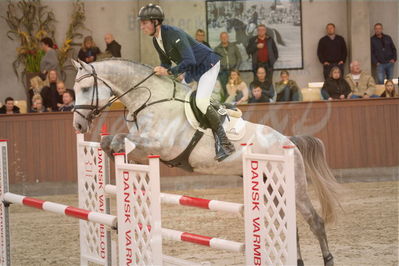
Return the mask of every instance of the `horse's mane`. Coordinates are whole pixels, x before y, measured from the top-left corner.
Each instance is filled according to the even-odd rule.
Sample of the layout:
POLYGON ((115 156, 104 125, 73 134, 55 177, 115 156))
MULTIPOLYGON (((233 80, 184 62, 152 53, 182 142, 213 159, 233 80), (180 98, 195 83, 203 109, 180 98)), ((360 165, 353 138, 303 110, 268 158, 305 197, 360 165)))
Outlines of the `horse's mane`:
POLYGON ((150 66, 150 65, 137 62, 134 61, 129 59, 119 58, 111 57, 113 58, 106 58, 95 61, 96 62, 100 62, 113 61, 117 61, 126 62, 128 63, 137 65, 142 66, 151 70, 153 69, 153 66, 150 66))

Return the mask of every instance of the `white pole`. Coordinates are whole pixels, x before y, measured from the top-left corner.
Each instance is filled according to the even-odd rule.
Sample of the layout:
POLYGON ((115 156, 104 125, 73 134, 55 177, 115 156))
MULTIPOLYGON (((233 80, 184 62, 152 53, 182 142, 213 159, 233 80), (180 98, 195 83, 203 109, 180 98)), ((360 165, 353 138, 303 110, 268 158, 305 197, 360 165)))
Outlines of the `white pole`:
POLYGON ((297 259, 296 222, 296 206, 295 183, 294 156, 295 146, 284 146, 285 159, 284 174, 286 178, 287 185, 285 193, 286 193, 287 201, 285 214, 287 215, 287 239, 288 245, 287 249, 288 256, 287 261, 287 265, 297 265, 297 259))
POLYGON ((7 140, 0 140, 0 201, 1 199, 0 208, 0 265, 4 265, 8 266, 11 265, 10 246, 9 218, 8 204, 4 200, 4 196, 6 192, 7 194, 9 190, 8 169, 8 165, 7 140))

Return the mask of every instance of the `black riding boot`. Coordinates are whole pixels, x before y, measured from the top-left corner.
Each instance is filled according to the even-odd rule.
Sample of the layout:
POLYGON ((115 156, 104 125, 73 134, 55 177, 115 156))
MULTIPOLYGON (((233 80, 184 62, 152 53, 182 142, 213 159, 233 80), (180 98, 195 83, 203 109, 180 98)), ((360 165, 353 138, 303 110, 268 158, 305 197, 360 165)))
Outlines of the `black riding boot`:
POLYGON ((235 151, 235 148, 233 144, 229 141, 223 128, 217 112, 212 106, 209 106, 205 115, 213 132, 215 138, 216 160, 221 161, 228 157, 230 155, 235 151))

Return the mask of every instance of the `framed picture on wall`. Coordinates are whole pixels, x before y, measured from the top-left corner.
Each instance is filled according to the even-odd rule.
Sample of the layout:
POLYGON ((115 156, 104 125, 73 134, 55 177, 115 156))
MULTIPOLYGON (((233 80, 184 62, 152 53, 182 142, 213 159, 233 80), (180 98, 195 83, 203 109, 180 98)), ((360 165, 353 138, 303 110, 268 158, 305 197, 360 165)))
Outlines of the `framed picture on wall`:
POLYGON ((230 42, 236 43, 241 53, 243 60, 240 67, 241 71, 248 71, 252 70, 252 60, 246 51, 246 47, 250 38, 257 35, 257 25, 261 24, 265 24, 267 28, 267 34, 273 38, 277 46, 279 54, 278 61, 274 64, 274 69, 303 69, 303 56, 301 0, 278 0, 256 1, 248 1, 238 0, 234 1, 214 0, 206 0, 207 27, 208 41, 213 49, 220 43, 219 36, 221 32, 228 32, 230 42))

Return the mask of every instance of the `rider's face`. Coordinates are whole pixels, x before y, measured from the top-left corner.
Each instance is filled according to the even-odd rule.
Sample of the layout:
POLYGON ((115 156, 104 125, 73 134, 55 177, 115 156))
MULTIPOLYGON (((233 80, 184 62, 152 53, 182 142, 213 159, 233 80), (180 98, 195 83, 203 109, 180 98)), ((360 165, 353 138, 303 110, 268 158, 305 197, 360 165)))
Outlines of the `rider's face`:
POLYGON ((148 35, 152 35, 154 31, 154 24, 149 20, 141 20, 140 23, 140 28, 144 34, 148 35))

